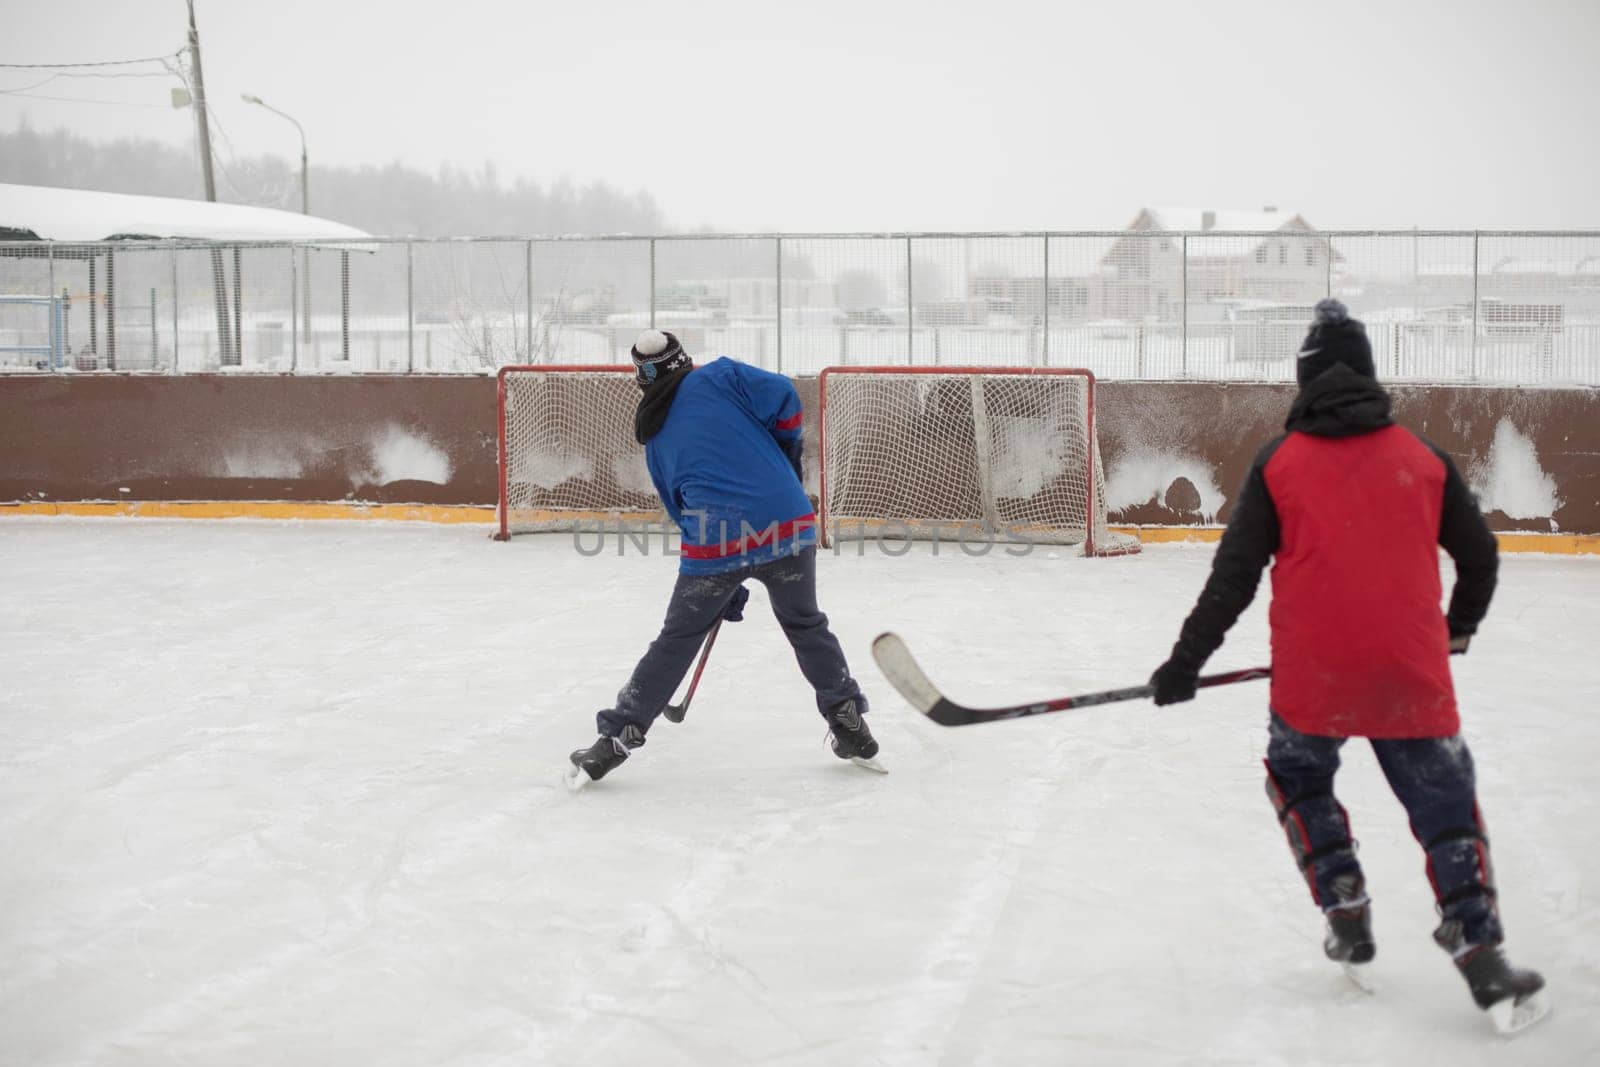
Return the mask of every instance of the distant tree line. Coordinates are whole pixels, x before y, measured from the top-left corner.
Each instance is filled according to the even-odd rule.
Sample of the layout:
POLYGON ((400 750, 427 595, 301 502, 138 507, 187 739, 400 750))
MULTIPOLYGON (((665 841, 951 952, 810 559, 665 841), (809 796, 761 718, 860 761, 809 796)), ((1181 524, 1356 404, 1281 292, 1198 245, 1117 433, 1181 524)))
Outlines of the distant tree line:
MULTIPOLYGON (((467 236, 636 233, 651 234, 669 232, 661 211, 648 193, 626 193, 602 182, 580 183, 564 177, 547 186, 521 177, 504 182, 489 162, 475 171, 446 164, 433 173, 397 161, 383 166, 319 166, 313 157, 310 171, 311 213, 385 236, 467 236)), ((0 182, 197 199, 204 197, 195 151, 146 138, 95 142, 62 129, 40 132, 23 121, 13 132, 0 132, 0 182)), ((227 160, 215 170, 218 200, 298 211, 301 202, 298 160, 262 156, 227 160)))

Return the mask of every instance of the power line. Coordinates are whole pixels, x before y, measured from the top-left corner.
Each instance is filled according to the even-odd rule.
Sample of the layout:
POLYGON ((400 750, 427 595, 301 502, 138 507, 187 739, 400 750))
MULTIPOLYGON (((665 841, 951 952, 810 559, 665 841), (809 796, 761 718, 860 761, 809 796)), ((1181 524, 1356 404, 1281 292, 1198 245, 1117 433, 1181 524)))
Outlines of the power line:
POLYGON ((179 51, 156 57, 110 61, 54 64, 22 64, 0 63, 0 69, 55 69, 133 65, 154 62, 161 62, 182 55, 181 48, 179 51))
POLYGON ((112 78, 167 78, 172 76, 170 69, 157 72, 117 74, 91 74, 55 73, 35 83, 21 87, 0 89, 0 94, 23 93, 43 86, 62 78, 93 78, 97 79, 112 78))
POLYGON ((55 78, 83 78, 106 79, 170 77, 170 68, 162 71, 114 73, 86 73, 60 72, 51 76, 55 78))
POLYGON ((58 96, 34 93, 16 90, 5 90, 4 94, 34 99, 41 99, 55 101, 94 104, 163 110, 170 110, 170 105, 143 104, 120 101, 76 97, 58 96))
POLYGON ((9 94, 22 94, 30 90, 38 88, 48 84, 56 79, 59 75, 52 75, 40 81, 20 88, 0 90, 0 93, 9 94))

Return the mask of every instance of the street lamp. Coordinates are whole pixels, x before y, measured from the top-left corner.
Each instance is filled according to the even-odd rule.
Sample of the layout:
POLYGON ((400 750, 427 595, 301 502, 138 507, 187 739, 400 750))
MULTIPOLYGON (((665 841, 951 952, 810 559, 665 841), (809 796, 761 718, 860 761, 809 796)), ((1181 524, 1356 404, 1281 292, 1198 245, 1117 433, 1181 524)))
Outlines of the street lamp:
POLYGON ((286 113, 266 103, 258 96, 242 94, 241 98, 244 102, 258 105, 286 119, 295 125, 302 142, 301 165, 302 213, 309 214, 308 172, 306 140, 303 128, 299 122, 286 113))
MULTIPOLYGON (((288 114, 265 103, 260 97, 248 94, 240 94, 244 102, 258 105, 286 119, 295 125, 302 141, 301 168, 302 213, 309 215, 308 165, 305 133, 300 123, 288 114)), ((309 250, 301 248, 301 272, 300 282, 304 330, 311 342, 313 349, 317 350, 312 323, 310 265, 309 250)), ((296 322, 294 329, 292 360, 298 362, 301 326, 296 322)), ((291 314, 293 308, 292 281, 291 283, 291 314)))

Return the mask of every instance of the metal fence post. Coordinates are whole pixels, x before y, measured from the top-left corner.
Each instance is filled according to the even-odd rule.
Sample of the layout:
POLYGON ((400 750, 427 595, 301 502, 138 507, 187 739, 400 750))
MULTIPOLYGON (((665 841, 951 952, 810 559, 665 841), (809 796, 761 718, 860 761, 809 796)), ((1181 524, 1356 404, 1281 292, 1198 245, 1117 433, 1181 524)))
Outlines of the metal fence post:
POLYGON ((908 235, 905 242, 907 259, 906 266, 907 294, 907 364, 911 366, 914 362, 914 357, 913 266, 912 237, 908 235))
POLYGON ((306 246, 301 248, 300 292, 302 307, 302 319, 308 347, 314 347, 315 335, 313 327, 311 290, 310 251, 306 246))
POLYGON ((180 359, 181 345, 179 337, 180 306, 179 289, 178 248, 176 244, 170 247, 171 257, 173 334, 173 354, 172 373, 180 373, 180 359))
POLYGON ((1188 262, 1187 247, 1188 234, 1184 234, 1180 241, 1181 266, 1180 273, 1180 292, 1182 308, 1180 342, 1180 376, 1188 378, 1188 315, 1187 266, 1188 262))
POLYGON ((414 351, 414 249, 412 241, 406 241, 406 280, 407 284, 406 293, 406 333, 407 367, 408 373, 413 373, 415 368, 414 351))
POLYGON ((653 236, 649 241, 649 283, 650 287, 649 300, 649 327, 654 330, 656 323, 656 240, 653 236))
POLYGON ((1472 325, 1469 349, 1469 379, 1476 381, 1478 372, 1477 361, 1479 306, 1480 257, 1480 232, 1475 230, 1473 234, 1473 270, 1472 325))
POLYGON ((1332 298, 1332 287, 1331 283, 1333 256, 1333 239, 1331 235, 1325 243, 1325 298, 1332 298))
MULTIPOLYGON (((47 342, 50 347, 49 359, 51 372, 57 371, 58 359, 58 346, 64 343, 65 323, 63 322, 58 334, 56 305, 54 261, 54 242, 47 246, 47 308, 50 318, 50 326, 47 332, 47 342)), ((66 318, 63 311, 61 318, 66 318)))
POLYGON ((105 301, 106 315, 107 369, 114 371, 117 369, 116 358, 116 252, 108 247, 106 251, 106 297, 105 301))
POLYGON ((233 364, 242 367, 242 252, 240 246, 236 245, 233 248, 233 272, 234 276, 233 295, 232 360, 233 364))
POLYGON ((1042 325, 1041 365, 1049 367, 1050 307, 1050 237, 1048 233, 1043 233, 1043 302, 1042 325))
POLYGON ((782 373, 783 339, 783 320, 782 315, 783 303, 782 274, 782 237, 775 237, 775 257, 776 261, 775 284, 776 293, 775 298, 776 372, 782 373))
POLYGON ((340 252, 341 289, 341 360, 348 365, 351 358, 350 339, 350 320, 351 316, 350 299, 350 251, 342 248, 340 252))
POLYGON ((291 373, 296 373, 298 366, 299 334, 299 315, 297 299, 298 289, 298 262, 295 254, 296 250, 292 246, 287 248, 291 274, 291 283, 289 295, 289 303, 291 311, 291 354, 290 367, 291 373))
POLYGON ((525 256, 526 340, 527 362, 534 363, 534 324, 533 267, 533 242, 530 238, 526 243, 525 256))

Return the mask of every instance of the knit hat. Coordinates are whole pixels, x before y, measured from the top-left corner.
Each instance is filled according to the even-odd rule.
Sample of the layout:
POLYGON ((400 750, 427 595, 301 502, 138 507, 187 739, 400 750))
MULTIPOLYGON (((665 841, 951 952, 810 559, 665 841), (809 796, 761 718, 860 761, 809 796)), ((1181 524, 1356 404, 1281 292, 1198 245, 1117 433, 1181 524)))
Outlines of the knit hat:
POLYGON ((1314 311, 1314 320, 1297 356, 1297 381, 1303 387, 1339 362, 1369 379, 1377 377, 1370 343, 1363 322, 1350 318, 1348 308, 1340 301, 1329 298, 1317 302, 1314 311))
POLYGON ((631 357, 636 370, 636 380, 641 388, 645 388, 676 371, 692 367, 692 362, 675 336, 669 332, 647 329, 639 335, 631 350, 631 357))

